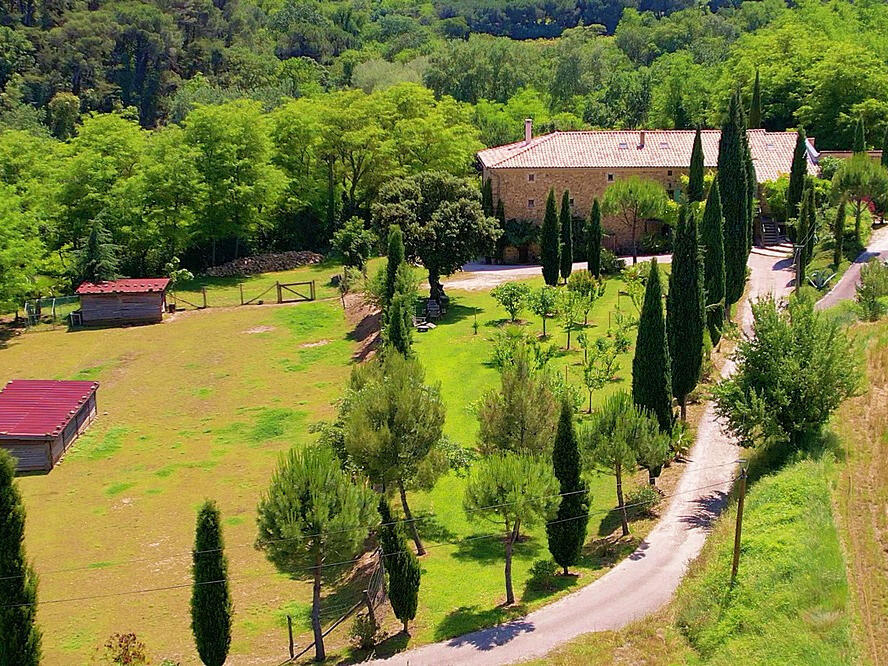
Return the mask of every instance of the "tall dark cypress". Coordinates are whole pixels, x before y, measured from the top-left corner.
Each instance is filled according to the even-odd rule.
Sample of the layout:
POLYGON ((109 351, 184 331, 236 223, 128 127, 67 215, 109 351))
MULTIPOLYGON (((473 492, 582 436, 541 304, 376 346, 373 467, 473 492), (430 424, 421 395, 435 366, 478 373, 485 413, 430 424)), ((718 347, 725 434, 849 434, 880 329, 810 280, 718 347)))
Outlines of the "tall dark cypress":
POLYGON ((855 130, 853 144, 853 153, 863 153, 867 151, 865 128, 863 117, 859 117, 855 126, 855 130))
POLYGON ((573 254, 573 244, 572 221, 569 191, 564 191, 562 198, 559 220, 561 240, 560 253, 560 273, 562 278, 565 282, 572 272, 573 254))
POLYGON ((663 307, 661 280, 656 258, 653 257, 639 320, 636 345, 632 368, 632 394, 634 403, 639 406, 651 410, 656 416, 661 429, 665 431, 671 430, 673 417, 672 410, 672 391, 671 366, 663 307))
POLYGON ((761 100, 760 77, 759 71, 757 68, 753 86, 750 110, 748 120, 748 128, 755 129, 761 128, 762 121, 761 110, 761 100))
POLYGON ((806 204, 806 213, 807 217, 806 224, 807 233, 805 239, 806 264, 811 262, 814 252, 815 240, 817 232, 815 195, 813 182, 809 182, 807 186, 804 200, 806 204))
POLYGON ((396 287, 396 277, 399 266, 405 261, 405 249, 403 241, 403 233, 399 225, 391 225, 389 229, 388 242, 386 276, 384 299, 384 305, 387 306, 394 295, 396 287))
POLYGON ((669 291, 667 297, 667 325, 671 362, 672 395, 676 398, 680 407, 682 420, 686 420, 686 400, 699 381, 703 355, 704 311, 704 267, 700 247, 696 221, 693 212, 687 214, 683 206, 679 213, 679 218, 673 245, 672 267, 669 279, 669 291))
POLYGON ((834 251, 833 262, 836 269, 838 268, 843 258, 844 228, 846 216, 846 202, 844 196, 839 203, 837 210, 833 231, 834 235, 834 251))
POLYGON ((723 220, 717 179, 712 183, 703 216, 700 232, 704 256, 704 288, 706 308, 706 319, 712 345, 717 345, 720 339, 724 321, 724 305, 725 281, 723 220))
POLYGON ((704 155, 702 147, 701 130, 698 125, 694 138, 689 169, 689 178, 687 194, 687 199, 690 203, 704 200, 704 155))
POLYGON ((745 284, 748 249, 747 236, 749 224, 749 216, 747 208, 748 189, 747 184, 747 169, 743 143, 744 127, 739 90, 730 99, 727 122, 723 126, 719 145, 718 166, 718 180, 725 223, 724 232, 725 267, 726 281, 725 298, 726 308, 741 299, 745 284))
POLYGON ((15 459, 6 451, 0 448, 0 666, 38 666, 41 655, 41 633, 36 625, 37 576, 27 558, 24 545, 25 513, 24 504, 15 481, 15 459))
POLYGON ((582 469, 576 434, 573 421, 573 408, 566 399, 562 404, 552 455, 554 473, 560 484, 561 502, 555 519, 547 524, 546 528, 550 553, 557 564, 563 568, 563 574, 568 575, 568 567, 577 563, 585 542, 589 511, 587 486, 581 477, 582 469))
POLYGON ((554 191, 550 190, 547 198, 545 215, 541 231, 541 255, 542 271, 545 282, 551 286, 557 286, 560 268, 560 231, 554 191))
MULTIPOLYGON (((799 128, 797 132, 797 139, 791 164, 790 177, 786 194, 786 215, 787 221, 798 219, 798 211, 801 201, 807 174, 807 146, 804 128, 799 128)), ((795 234, 790 225, 790 239, 795 241, 795 234)))
POLYGON ((599 278, 601 274, 601 245, 602 239, 601 212, 599 200, 595 197, 590 213, 586 236, 587 247, 586 249, 588 270, 594 277, 599 278))
POLYGON ((231 640, 231 622, 232 606, 228 582, 227 559, 224 552, 220 512, 212 500, 206 500, 199 511, 197 518, 192 570, 193 584, 191 603, 192 628, 198 653, 202 662, 207 666, 222 666, 227 658, 231 640))
POLYGON ((409 546, 399 524, 393 521, 389 506, 386 499, 381 497, 378 509, 382 522, 379 534, 379 541, 383 552, 387 583, 387 592, 395 616, 402 622, 404 633, 408 632, 408 623, 415 618, 418 605, 418 595, 421 579, 421 569, 418 559, 409 546))
POLYGON ((747 231, 747 259, 753 244, 754 239, 755 205, 755 200, 757 189, 757 178, 749 144, 748 135, 744 130, 743 137, 744 158, 746 169, 746 184, 747 188, 746 197, 746 208, 749 220, 747 231))
POLYGON ((492 180, 488 178, 483 181, 481 192, 482 196, 482 210, 487 217, 492 217, 494 214, 494 209, 492 187, 492 180))

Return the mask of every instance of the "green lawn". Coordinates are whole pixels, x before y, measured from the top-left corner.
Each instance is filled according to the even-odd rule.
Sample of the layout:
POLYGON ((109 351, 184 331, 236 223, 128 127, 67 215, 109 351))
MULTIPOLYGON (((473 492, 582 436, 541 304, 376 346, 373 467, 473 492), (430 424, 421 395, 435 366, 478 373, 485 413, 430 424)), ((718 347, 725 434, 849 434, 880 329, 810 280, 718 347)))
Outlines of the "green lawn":
MULTIPOLYGON (((236 307, 177 314, 162 325, 67 332, 60 330, 24 334, 8 341, 0 357, 0 379, 44 377, 99 380, 99 418, 50 474, 21 478, 28 514, 27 548, 41 575, 39 594, 46 601, 86 595, 186 584, 180 589, 41 606, 37 617, 43 630, 46 664, 88 663, 111 632, 135 631, 155 657, 197 663, 190 636, 187 587, 195 510, 206 496, 218 500, 224 519, 235 609, 232 663, 269 662, 286 655, 286 614, 296 618, 297 644, 308 641, 309 585, 280 576, 253 547, 256 505, 281 451, 314 441, 309 425, 334 414, 332 404, 346 381, 358 344, 337 299, 286 306, 236 307)), ((502 545, 498 538, 464 539, 491 533, 490 525, 469 523, 461 508, 463 479, 448 475, 432 492, 412 497, 415 511, 436 517, 422 525, 430 552, 422 561, 424 573, 419 612, 411 644, 444 638, 498 620, 507 613, 497 607, 503 598, 502 545)), ((497 372, 487 364, 491 334, 505 315, 486 292, 453 292, 451 309, 436 330, 416 335, 416 350, 431 380, 441 381, 447 407, 446 433, 465 446, 474 445, 478 425, 471 407, 483 391, 498 384, 497 372)), ((580 579, 569 579, 546 598, 524 587, 532 561, 548 556, 543 528, 533 529, 515 551, 515 582, 520 604, 507 614, 523 612, 589 582, 633 545, 613 547, 592 543, 616 527, 610 510, 615 502, 612 478, 591 474, 593 514, 580 579)), ((257 284, 312 278, 326 286, 339 267, 327 265, 249 279, 257 284)), ((353 598, 360 580, 349 580, 339 589, 327 588, 324 609, 330 619, 353 598)), ((615 282, 592 313, 590 326, 603 331, 618 294, 615 282)), ((557 356, 554 369, 579 382, 579 350, 557 356)), ((209 286, 210 304, 238 293, 235 281, 209 286)), ((629 386, 630 361, 625 357, 617 381, 595 396, 629 386)), ((553 342, 563 344, 564 335, 552 321, 553 342)), ((539 322, 525 313, 529 331, 539 330, 539 322)), ((653 521, 641 521, 634 528, 642 535, 653 521)))

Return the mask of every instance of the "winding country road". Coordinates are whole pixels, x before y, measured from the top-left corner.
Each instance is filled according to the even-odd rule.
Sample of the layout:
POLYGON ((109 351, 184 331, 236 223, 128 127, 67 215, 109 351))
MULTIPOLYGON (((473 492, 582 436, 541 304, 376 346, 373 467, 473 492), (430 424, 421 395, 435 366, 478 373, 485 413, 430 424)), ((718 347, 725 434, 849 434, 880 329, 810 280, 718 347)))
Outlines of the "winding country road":
MULTIPOLYGON (((670 503, 656 526, 632 554, 595 582, 522 618, 372 662, 376 664, 416 666, 446 664, 469 666, 513 663, 543 656, 557 646, 587 632, 619 629, 636 619, 656 611, 671 599, 689 564, 701 551, 711 524, 723 507, 737 471, 739 449, 720 429, 711 402, 706 408, 698 428, 696 441, 689 455, 689 462, 670 503)), ((748 330, 752 322, 750 301, 769 294, 782 298, 791 289, 793 277, 791 262, 783 250, 754 249, 749 260, 751 272, 747 299, 740 304, 740 315, 744 328, 748 330)), ((725 366, 722 374, 729 374, 734 368, 725 366)))
POLYGON ((876 257, 884 259, 888 258, 888 225, 872 232, 870 242, 867 248, 858 256, 839 281, 828 294, 818 301, 817 309, 825 309, 831 307, 843 300, 853 299, 855 295, 855 289, 859 281, 861 266, 876 257))

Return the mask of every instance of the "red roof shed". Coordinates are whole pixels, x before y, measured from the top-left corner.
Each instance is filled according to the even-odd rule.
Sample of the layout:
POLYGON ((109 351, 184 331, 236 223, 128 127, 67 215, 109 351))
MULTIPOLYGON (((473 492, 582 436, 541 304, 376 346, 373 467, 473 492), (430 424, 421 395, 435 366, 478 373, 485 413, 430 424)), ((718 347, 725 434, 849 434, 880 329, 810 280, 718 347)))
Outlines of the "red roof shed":
POLYGON ((0 392, 0 447, 10 452, 17 460, 17 471, 49 471, 80 433, 89 425, 96 415, 96 393, 99 383, 87 381, 32 380, 12 380, 0 392))
POLYGON ((83 325, 95 325, 129 323, 153 323, 160 322, 165 308, 165 293, 170 281, 169 278, 139 278, 137 279, 122 279, 97 283, 83 282, 76 291, 81 301, 80 320, 83 325))

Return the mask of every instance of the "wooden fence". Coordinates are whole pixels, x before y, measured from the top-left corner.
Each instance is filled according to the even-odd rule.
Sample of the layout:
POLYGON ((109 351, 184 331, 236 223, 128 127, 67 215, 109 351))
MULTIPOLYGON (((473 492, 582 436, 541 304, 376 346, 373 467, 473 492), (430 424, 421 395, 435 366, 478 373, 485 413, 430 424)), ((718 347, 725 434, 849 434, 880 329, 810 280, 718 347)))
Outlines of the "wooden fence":
MULTIPOLYGON (((316 300, 316 287, 315 280, 310 281, 287 283, 275 282, 262 291, 252 296, 245 294, 243 284, 238 285, 239 291, 239 302, 232 305, 261 305, 271 303, 281 304, 316 300), (274 293, 271 299, 265 299, 268 293, 274 293)), ((232 306, 231 302, 222 305, 213 303, 213 293, 204 286, 200 292, 188 292, 188 298, 177 292, 168 293, 168 302, 173 305, 175 309, 203 309, 213 307, 232 306)))

